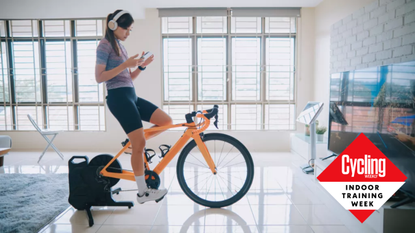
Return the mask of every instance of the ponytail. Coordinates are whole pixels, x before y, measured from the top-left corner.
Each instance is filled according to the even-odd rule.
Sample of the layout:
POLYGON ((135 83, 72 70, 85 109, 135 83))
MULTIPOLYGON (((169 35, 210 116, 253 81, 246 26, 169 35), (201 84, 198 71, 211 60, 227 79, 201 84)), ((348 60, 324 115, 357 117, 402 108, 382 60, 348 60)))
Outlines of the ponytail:
POLYGON ((118 56, 120 56, 120 53, 119 48, 116 43, 116 39, 115 36, 114 31, 111 30, 108 26, 109 21, 114 18, 115 14, 118 13, 117 11, 113 13, 108 15, 106 21, 106 30, 105 37, 110 43, 112 47, 117 55, 118 56))
MULTIPOLYGON (((106 27, 105 38, 109 41, 117 56, 120 56, 120 49, 118 45, 117 44, 115 36, 114 31, 110 29, 108 25, 109 21, 113 19, 118 13, 122 11, 123 10, 117 10, 113 13, 108 15, 106 21, 106 27)), ((134 21, 133 17, 130 13, 126 13, 117 19, 118 28, 119 27, 126 29, 131 26, 134 21)))

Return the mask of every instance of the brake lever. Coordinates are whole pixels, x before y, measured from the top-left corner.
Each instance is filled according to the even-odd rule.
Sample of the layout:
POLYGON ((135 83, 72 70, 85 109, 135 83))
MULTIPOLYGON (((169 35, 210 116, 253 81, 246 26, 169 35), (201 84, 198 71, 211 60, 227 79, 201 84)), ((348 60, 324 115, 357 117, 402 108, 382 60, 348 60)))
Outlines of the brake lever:
POLYGON ((218 115, 215 116, 215 120, 214 124, 217 129, 218 129, 218 125, 217 127, 218 121, 218 115))

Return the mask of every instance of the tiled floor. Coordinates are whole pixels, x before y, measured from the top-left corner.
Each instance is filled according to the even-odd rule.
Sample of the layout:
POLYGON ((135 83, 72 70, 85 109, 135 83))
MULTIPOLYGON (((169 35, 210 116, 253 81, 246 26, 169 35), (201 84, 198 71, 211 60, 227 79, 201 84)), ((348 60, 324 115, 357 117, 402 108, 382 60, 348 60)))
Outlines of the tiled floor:
MULTIPOLYGON (((121 192, 113 197, 118 201, 123 200, 134 201, 134 206, 130 209, 123 207, 93 207, 94 227, 89 227, 85 212, 69 208, 42 231, 46 233, 57 232, 96 232, 100 233, 109 232, 154 232, 158 233, 177 232, 243 232, 292 233, 296 232, 307 233, 318 233, 379 232, 370 227, 377 224, 362 224, 325 192, 312 175, 306 175, 297 167, 304 163, 301 157, 290 153, 252 153, 255 163, 255 174, 254 181, 248 194, 238 202, 230 207, 219 209, 210 209, 196 204, 183 193, 177 181, 174 161, 164 170, 161 176, 163 186, 169 189, 167 196, 159 203, 152 202, 141 205, 135 201, 136 191, 121 192)), ((48 152, 39 165, 36 160, 41 152, 11 152, 5 159, 5 166, 0 169, 0 173, 68 173, 67 161, 74 155, 87 155, 90 159, 99 153, 63 152, 66 160, 62 161, 54 152, 48 152)), ((136 189, 135 182, 122 180, 114 187, 120 187, 124 190, 136 189)), ((119 160, 124 169, 131 169, 129 155, 122 155, 119 160)))

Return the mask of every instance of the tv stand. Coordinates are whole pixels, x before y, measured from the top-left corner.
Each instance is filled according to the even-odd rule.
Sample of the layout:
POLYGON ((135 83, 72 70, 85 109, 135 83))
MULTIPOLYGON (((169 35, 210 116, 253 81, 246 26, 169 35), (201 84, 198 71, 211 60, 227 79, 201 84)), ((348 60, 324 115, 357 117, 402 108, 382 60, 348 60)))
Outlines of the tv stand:
POLYGON ((337 157, 337 154, 334 153, 330 155, 325 157, 320 158, 321 160, 325 160, 332 157, 337 157))
POLYGON ((306 174, 314 174, 314 168, 310 166, 305 166, 307 167, 301 167, 303 172, 306 174))
MULTIPOLYGON (((311 136, 307 136, 303 133, 292 133, 290 134, 291 140, 291 152, 296 154, 300 156, 302 159, 302 161, 310 162, 311 156, 310 144, 311 142, 311 136)), ((319 158, 320 156, 324 156, 328 155, 327 150, 327 138, 324 138, 323 141, 316 141, 316 157, 319 158)), ((300 168, 304 173, 312 175, 316 170, 315 167, 311 167, 309 163, 303 163, 305 164, 300 164, 300 168)), ((315 162, 319 162, 320 160, 321 159, 316 159, 315 162)))
POLYGON ((316 138, 317 138, 316 131, 316 120, 321 112, 323 108, 324 104, 323 102, 317 102, 309 101, 297 118, 297 122, 303 123, 304 124, 309 125, 310 134, 309 145, 309 146, 311 157, 308 161, 308 164, 301 166, 300 166, 304 173, 309 174, 314 174, 314 170, 316 155, 316 143, 317 145, 316 138))

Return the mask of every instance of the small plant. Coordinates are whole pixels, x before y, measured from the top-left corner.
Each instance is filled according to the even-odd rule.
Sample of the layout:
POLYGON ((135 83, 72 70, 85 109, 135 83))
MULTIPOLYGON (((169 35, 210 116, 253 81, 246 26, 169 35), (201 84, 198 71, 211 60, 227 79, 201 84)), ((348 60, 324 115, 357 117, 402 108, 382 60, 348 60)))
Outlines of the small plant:
MULTIPOLYGON (((310 126, 309 124, 305 124, 305 134, 306 136, 310 136, 310 126)), ((315 121, 316 133, 318 128, 319 122, 318 120, 317 120, 315 121)))
POLYGON ((316 132, 318 134, 323 134, 327 131, 327 127, 323 126, 324 127, 317 127, 316 132))

